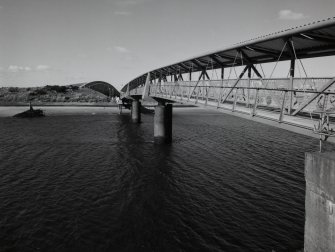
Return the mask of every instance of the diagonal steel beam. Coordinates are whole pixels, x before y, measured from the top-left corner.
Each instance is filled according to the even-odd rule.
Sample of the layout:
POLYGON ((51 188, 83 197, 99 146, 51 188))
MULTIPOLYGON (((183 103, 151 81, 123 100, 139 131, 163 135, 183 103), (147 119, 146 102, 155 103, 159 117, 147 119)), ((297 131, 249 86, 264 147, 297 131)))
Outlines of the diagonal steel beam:
POLYGON ((144 99, 148 97, 149 95, 150 82, 151 76, 150 71, 148 74, 147 72, 146 79, 142 95, 142 99, 144 99))
POLYGON ((178 66, 179 66, 185 70, 187 72, 189 72, 189 68, 186 67, 183 63, 179 63, 178 66))
POLYGON ((224 63, 220 61, 217 57, 218 56, 212 55, 208 56, 216 63, 221 67, 224 67, 224 63))
MULTIPOLYGON (((272 57, 277 58, 280 54, 281 52, 279 51, 267 48, 258 46, 248 46, 244 48, 249 50, 258 52, 263 53, 267 55, 274 56, 272 57)), ((283 55, 281 56, 289 57, 283 53, 283 55)))
POLYGON ((241 60, 237 57, 224 54, 219 54, 221 58, 230 59, 228 60, 233 60, 234 61, 235 60, 236 61, 241 60), (236 57, 236 60, 235 59, 236 57))
MULTIPOLYGON (((320 93, 316 93, 318 94, 313 94, 312 97, 300 105, 300 107, 291 114, 294 116, 316 99, 320 94, 320 93)), ((317 91, 322 93, 322 92, 326 91, 329 87, 335 83, 335 78, 333 78, 323 85, 320 90, 317 91)))
MULTIPOLYGON (((324 42, 331 43, 335 43, 335 38, 333 36, 329 36, 320 34, 316 34, 311 32, 309 33, 303 33, 303 34, 308 36, 309 37, 313 38, 314 40, 324 42)), ((302 36, 303 37, 306 39, 307 39, 306 37, 302 36)))
POLYGON ((236 87, 240 80, 243 76, 249 67, 250 66, 246 66, 241 73, 239 77, 235 82, 228 92, 223 99, 222 103, 224 103, 234 88, 236 87))
MULTIPOLYGON (((287 43, 287 47, 288 47, 291 58, 291 59, 295 59, 295 54, 294 49, 292 45, 292 39, 291 37, 289 38, 285 38, 284 41, 285 42, 287 43)), ((284 52, 283 53, 284 55, 284 52)))
POLYGON ((192 92, 189 93, 188 102, 190 99, 190 98, 194 92, 200 81, 204 74, 204 72, 203 70, 199 77, 197 82, 192 91, 192 92))
POLYGON ((251 60, 241 48, 240 50, 240 54, 241 52, 242 56, 248 64, 250 68, 252 68, 255 73, 258 77, 262 79, 263 78, 262 76, 255 67, 253 62, 251 60))
POLYGON ((204 66, 199 63, 198 62, 195 58, 194 60, 191 60, 196 66, 202 69, 205 67, 206 66, 204 66))
POLYGON ((206 76, 209 81, 210 79, 210 78, 206 70, 203 70, 203 77, 206 76))
POLYGON ((171 75, 173 75, 177 73, 178 71, 177 67, 176 69, 175 66, 169 66, 170 69, 172 69, 171 75))
POLYGON ((179 73, 178 78, 178 80, 184 81, 183 77, 181 73, 179 73))
POLYGON ((221 58, 230 60, 229 62, 225 62, 224 64, 229 67, 233 66, 234 65, 241 65, 242 63, 241 59, 239 58, 241 57, 236 57, 236 58, 233 56, 223 55, 219 54, 219 55, 221 58), (234 62, 235 60, 235 64, 234 62))

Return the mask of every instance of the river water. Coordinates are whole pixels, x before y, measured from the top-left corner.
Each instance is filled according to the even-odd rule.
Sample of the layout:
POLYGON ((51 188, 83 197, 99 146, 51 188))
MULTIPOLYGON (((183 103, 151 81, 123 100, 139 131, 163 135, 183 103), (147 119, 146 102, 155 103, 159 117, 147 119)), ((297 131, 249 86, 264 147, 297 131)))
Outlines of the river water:
MULTIPOLYGON (((273 251, 294 251, 303 247, 304 218, 304 152, 318 151, 318 140, 254 122, 213 111, 195 108, 174 109, 173 126, 173 144, 160 146, 153 143, 153 114, 142 115, 142 124, 132 124, 128 113, 118 115, 116 108, 44 108, 49 116, 44 118, 24 119, 0 117, 0 251, 273 251)), ((6 116, 13 112, 12 107, 0 110, 6 116)), ((335 149, 333 145, 326 145, 327 150, 335 149)))

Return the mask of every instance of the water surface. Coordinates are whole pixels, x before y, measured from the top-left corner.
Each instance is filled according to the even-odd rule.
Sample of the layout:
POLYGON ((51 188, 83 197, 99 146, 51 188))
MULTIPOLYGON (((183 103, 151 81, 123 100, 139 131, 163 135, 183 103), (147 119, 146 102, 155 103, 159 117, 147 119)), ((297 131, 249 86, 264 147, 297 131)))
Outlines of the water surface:
MULTIPOLYGON (((119 116, 115 108, 45 108, 49 117, 32 119, 0 118, 0 251, 7 251, 272 251, 292 251, 303 248, 304 210, 304 152, 318 150, 318 140, 232 116, 196 108, 174 110, 173 144, 160 146, 153 143, 153 114, 142 115, 143 124, 132 124, 128 113, 119 116)), ((335 149, 332 145, 326 145, 327 150, 335 149)))

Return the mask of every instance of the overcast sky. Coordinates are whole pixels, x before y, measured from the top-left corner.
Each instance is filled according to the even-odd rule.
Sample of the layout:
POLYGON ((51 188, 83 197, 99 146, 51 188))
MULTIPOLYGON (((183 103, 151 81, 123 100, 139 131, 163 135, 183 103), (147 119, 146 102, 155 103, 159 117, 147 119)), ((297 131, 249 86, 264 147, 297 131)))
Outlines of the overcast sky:
MULTIPOLYGON (((0 0, 0 86, 33 86, 49 84, 66 84, 101 80, 109 82, 118 88, 139 75, 152 69, 207 52, 226 47, 239 42, 287 28, 334 16, 335 0, 137 0, 0 0)), ((323 68, 314 69, 313 64, 309 66, 312 75, 321 75, 331 71, 330 66, 334 66, 334 58, 322 60, 323 68)), ((327 74, 335 76, 334 71, 327 74)))

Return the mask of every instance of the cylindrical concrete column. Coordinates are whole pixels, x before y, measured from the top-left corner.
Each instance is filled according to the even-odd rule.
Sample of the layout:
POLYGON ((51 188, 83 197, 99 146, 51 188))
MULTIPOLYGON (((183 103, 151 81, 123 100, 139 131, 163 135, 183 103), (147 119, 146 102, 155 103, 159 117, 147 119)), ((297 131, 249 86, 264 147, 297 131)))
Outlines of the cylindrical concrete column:
POLYGON ((305 223, 304 246, 304 251, 308 252, 319 251, 335 251, 335 153, 307 153, 305 157, 305 172, 306 186, 305 209, 305 223))
POLYGON ((140 123, 141 121, 141 110, 140 112, 141 103, 137 100, 133 100, 132 103, 131 113, 132 121, 136 123, 140 123))
POLYGON ((166 104, 165 107, 165 142, 167 143, 171 143, 172 141, 172 108, 172 104, 166 104))
POLYGON ((155 107, 154 124, 154 139, 155 143, 170 143, 172 140, 172 104, 170 104, 164 105, 160 104, 155 107))
POLYGON ((155 107, 154 122, 154 139, 155 143, 161 143, 165 142, 165 106, 160 104, 155 107))

